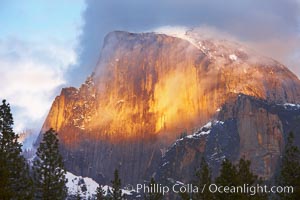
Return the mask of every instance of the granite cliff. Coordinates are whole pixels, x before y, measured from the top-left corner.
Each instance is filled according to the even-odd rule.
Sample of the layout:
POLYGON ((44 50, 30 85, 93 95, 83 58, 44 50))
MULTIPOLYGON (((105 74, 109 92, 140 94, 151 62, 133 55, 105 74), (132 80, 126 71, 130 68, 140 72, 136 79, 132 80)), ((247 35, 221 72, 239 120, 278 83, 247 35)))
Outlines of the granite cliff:
MULTIPOLYGON (((236 163, 242 156, 251 161, 252 169, 254 173, 265 179, 271 178, 275 171, 286 140, 289 132, 299 133, 300 129, 300 105, 288 104, 277 104, 246 95, 240 94, 231 98, 224 104, 215 118, 210 122, 192 134, 188 135, 176 140, 176 142, 169 147, 160 162, 160 166, 156 172, 156 176, 162 183, 169 184, 176 181, 189 182, 193 179, 195 171, 200 165, 201 158, 203 155, 211 167, 214 176, 218 175, 219 168, 224 158, 229 159, 236 163)), ((300 135, 296 133, 295 142, 300 147, 300 135)))
MULTIPOLYGON (((193 31, 187 31, 183 37, 158 33, 132 33, 116 31, 107 35, 98 63, 93 73, 80 88, 65 88, 55 99, 43 126, 41 133, 51 127, 59 133, 66 165, 69 171, 106 183, 110 181, 114 168, 120 168, 122 182, 134 184, 148 178, 155 173, 164 176, 169 173, 180 173, 193 167, 203 153, 208 156, 213 156, 224 145, 230 149, 217 158, 221 160, 225 156, 235 160, 244 155, 254 163, 253 167, 260 176, 269 177, 275 172, 272 164, 276 163, 284 145, 284 138, 289 125, 285 125, 285 117, 270 111, 256 102, 263 101, 267 105, 290 103, 296 104, 300 103, 300 81, 291 71, 275 60, 260 56, 239 44, 225 40, 208 39, 193 31), (190 145, 181 143, 182 149, 171 145, 177 139, 181 132, 186 131, 190 134, 200 132, 202 125, 214 120, 217 128, 210 134, 201 136, 190 145), (175 163, 172 168, 166 168, 164 158, 175 163), (209 135, 210 139, 201 139, 209 135)), ((214 161, 210 163, 218 168, 218 163, 214 161)), ((188 142, 188 138, 182 142, 188 142)))

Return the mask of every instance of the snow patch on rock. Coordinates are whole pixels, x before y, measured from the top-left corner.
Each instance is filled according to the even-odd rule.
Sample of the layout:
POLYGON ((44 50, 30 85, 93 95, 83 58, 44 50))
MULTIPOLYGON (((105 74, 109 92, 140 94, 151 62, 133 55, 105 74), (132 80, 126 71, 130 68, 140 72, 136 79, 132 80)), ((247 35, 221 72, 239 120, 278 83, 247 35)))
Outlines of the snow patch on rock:
POLYGON ((237 61, 238 57, 234 54, 230 54, 232 55, 229 55, 229 59, 233 61, 237 61))
MULTIPOLYGON (((68 189, 68 195, 71 196, 75 196, 79 193, 82 199, 89 199, 93 197, 96 193, 96 191, 99 185, 97 182, 92 179, 87 177, 77 176, 71 173, 72 172, 67 172, 66 175, 67 181, 66 185, 68 189)), ((105 185, 101 187, 103 187, 104 195, 105 196, 112 194, 112 187, 108 186, 109 185, 105 185)), ((124 188, 126 189, 121 189, 123 195, 134 195, 132 194, 136 191, 132 189, 128 189, 124 188)))
POLYGON ((286 104, 283 105, 286 107, 293 107, 300 108, 300 104, 284 103, 286 104))
POLYGON ((87 177, 77 176, 69 172, 67 172, 66 175, 67 181, 66 185, 68 189, 68 194, 71 195, 77 195, 78 193, 82 196, 81 197, 86 199, 91 198, 95 193, 96 195, 96 190, 99 185, 99 184, 92 179, 87 177))

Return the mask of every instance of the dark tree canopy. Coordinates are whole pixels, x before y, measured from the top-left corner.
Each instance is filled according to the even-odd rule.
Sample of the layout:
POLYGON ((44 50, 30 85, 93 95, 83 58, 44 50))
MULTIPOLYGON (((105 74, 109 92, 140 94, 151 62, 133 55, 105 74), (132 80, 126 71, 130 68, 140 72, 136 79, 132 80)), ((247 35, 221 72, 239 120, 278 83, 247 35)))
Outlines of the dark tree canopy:
POLYGON ((66 173, 63 162, 62 157, 59 151, 59 141, 57 135, 53 129, 51 129, 44 133, 42 142, 41 142, 36 154, 36 158, 33 165, 35 185, 36 189, 36 198, 46 200, 60 200, 65 198, 67 194, 66 181, 65 175, 66 173))
MULTIPOLYGON (((228 160, 227 159, 223 161, 221 168, 219 177, 215 178, 215 183, 220 186, 226 186, 243 187, 243 185, 253 186, 256 184, 260 184, 261 180, 257 176, 252 173, 250 166, 251 166, 251 162, 250 161, 245 159, 246 158, 241 158, 238 164, 234 165, 228 160)), ((225 200, 246 200, 250 199, 257 200, 263 200, 268 199, 267 195, 258 193, 254 195, 250 193, 235 192, 237 193, 232 193, 226 194, 216 193, 215 196, 216 199, 225 200)))
POLYGON ((299 199, 300 195, 300 153, 299 149, 294 143, 294 137, 293 133, 290 133, 288 137, 284 152, 281 161, 279 176, 278 178, 277 185, 282 186, 293 186, 294 191, 293 194, 285 193, 283 193, 279 194, 280 199, 286 200, 290 200, 299 199))
POLYGON ((213 195, 208 189, 208 187, 212 182, 211 172, 209 167, 204 157, 203 156, 200 165, 200 169, 196 171, 196 180, 194 181, 196 186, 197 186, 201 191, 205 184, 205 186, 207 186, 203 192, 204 193, 200 192, 193 195, 193 199, 201 200, 212 199, 213 199, 213 195))
POLYGON ((119 177, 119 171, 116 169, 114 172, 114 180, 112 180, 112 195, 111 199, 114 200, 119 200, 123 199, 123 197, 121 187, 121 179, 119 177))
MULTIPOLYGON (((146 193, 144 199, 147 200, 162 200, 163 198, 163 194, 159 192, 148 192, 150 193, 146 193)), ((157 184, 154 178, 152 177, 150 181, 148 187, 149 185, 150 191, 155 191, 154 189, 156 184, 157 184)))
POLYGON ((14 133, 13 128, 13 117, 11 113, 10 105, 4 100, 0 106, 0 199, 33 199, 33 192, 32 181, 29 175, 29 167, 24 158, 21 154, 22 152, 21 145, 18 141, 18 135, 14 133))

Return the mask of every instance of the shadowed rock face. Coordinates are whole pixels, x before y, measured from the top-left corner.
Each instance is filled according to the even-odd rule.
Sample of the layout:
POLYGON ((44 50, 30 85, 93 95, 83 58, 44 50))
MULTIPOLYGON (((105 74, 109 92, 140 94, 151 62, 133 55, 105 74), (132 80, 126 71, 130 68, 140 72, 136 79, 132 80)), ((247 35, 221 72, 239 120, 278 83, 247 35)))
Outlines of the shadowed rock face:
POLYGON ((284 134, 282 122, 280 118, 277 113, 273 113, 269 111, 250 98, 240 97, 238 101, 234 102, 233 111, 228 111, 228 110, 221 113, 225 115, 224 120, 232 118, 237 119, 236 124, 239 135, 239 145, 240 149, 239 153, 239 157, 245 156, 247 159, 251 160, 256 173, 267 178, 269 178, 274 172, 277 166, 277 162, 280 155, 284 146, 284 134), (226 116, 225 112, 227 112, 228 116, 226 116))
MULTIPOLYGON (((149 33, 136 34, 124 32, 112 32, 106 37, 99 61, 93 73, 79 89, 73 88, 65 88, 53 103, 42 129, 44 131, 51 127, 58 131, 67 168, 76 174, 91 177, 99 181, 110 182, 114 168, 120 168, 122 180, 127 183, 135 183, 149 177, 155 170, 166 147, 171 144, 182 131, 192 132, 216 116, 216 110, 223 106, 228 99, 240 93, 262 99, 272 103, 300 103, 300 82, 296 76, 279 63, 273 60, 257 56, 241 46, 227 41, 207 40, 196 37, 187 40, 161 34, 149 33)), ((264 110, 259 110, 250 103, 246 101, 237 105, 239 112, 228 112, 224 114, 224 119, 229 118, 235 119, 239 136, 240 146, 238 156, 263 155, 263 163, 269 167, 273 161, 261 148, 279 154, 283 144, 283 126, 277 115, 270 115, 264 110), (254 110, 259 114, 254 117, 250 114, 254 110), (259 127, 253 131, 250 127, 259 127), (264 126, 266 120, 270 125, 264 126)), ((184 165, 198 159, 198 151, 189 155, 184 165)), ((263 174, 269 177, 273 169, 265 167, 258 170, 263 174)))
MULTIPOLYGON (((239 95, 228 100, 223 106, 216 119, 211 122, 209 127, 204 127, 200 129, 193 134, 180 139, 170 146, 165 154, 162 158, 156 174, 157 179, 166 184, 172 183, 174 181, 190 182, 194 177, 195 169, 199 168, 202 156, 204 156, 211 168, 214 176, 218 175, 220 166, 224 158, 230 159, 236 164, 242 156, 251 161, 251 166, 254 173, 265 179, 272 177, 277 166, 279 158, 282 152, 289 132, 299 133, 300 129, 299 120, 300 122, 300 106, 292 106, 276 104, 251 97, 243 95, 239 95)), ((296 133, 295 142, 300 148, 300 136, 296 133)))

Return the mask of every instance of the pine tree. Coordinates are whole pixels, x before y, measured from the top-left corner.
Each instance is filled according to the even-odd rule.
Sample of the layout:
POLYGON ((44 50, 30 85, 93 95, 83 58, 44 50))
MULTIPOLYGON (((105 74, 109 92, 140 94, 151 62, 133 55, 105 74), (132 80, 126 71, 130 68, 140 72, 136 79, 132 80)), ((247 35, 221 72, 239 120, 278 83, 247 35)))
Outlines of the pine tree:
MULTIPOLYGON (((222 163, 219 178, 218 176, 215 180, 216 185, 221 186, 237 186, 238 184, 238 180, 237 173, 238 173, 236 168, 229 160, 225 159, 222 163)), ((239 198, 237 194, 230 194, 232 193, 226 194, 216 193, 215 195, 216 199, 223 200, 239 200, 239 198)))
POLYGON ((105 200, 104 191, 102 185, 100 185, 97 187, 96 194, 96 200, 105 200))
MULTIPOLYGON (((252 173, 250 166, 251 168, 251 162, 243 157, 243 159, 242 157, 237 165, 238 172, 237 170, 237 185, 239 186, 243 186, 244 184, 249 186, 253 186, 256 184, 261 184, 262 182, 258 177, 258 176, 252 173)), ((249 200, 247 199, 256 200, 261 200, 268 199, 266 194, 260 194, 258 193, 254 195, 243 193, 238 193, 239 199, 242 200, 249 200)))
POLYGON ((0 199, 33 199, 33 194, 32 181, 29 175, 29 167, 21 153, 22 152, 21 145, 18 141, 18 135, 14 133, 13 128, 13 117, 11 113, 10 106, 4 99, 0 108, 0 199))
POLYGON ((258 177, 251 172, 250 165, 251 167, 251 163, 250 161, 245 159, 246 158, 241 158, 237 166, 238 170, 237 174, 238 178, 240 184, 247 184, 252 185, 256 182, 258 177))
MULTIPOLYGON (((261 184, 262 181, 252 172, 250 166, 251 166, 251 162, 250 161, 245 159, 246 158, 241 158, 239 162, 236 166, 234 165, 228 160, 223 161, 220 172, 220 176, 216 178, 215 182, 216 182, 217 185, 222 186, 230 186, 228 187, 234 186, 235 188, 239 187, 243 187, 243 185, 254 186, 257 184, 261 184)), ((250 199, 257 200, 263 200, 268 199, 266 195, 267 194, 258 194, 252 195, 249 193, 243 193, 243 191, 236 191, 238 192, 225 194, 217 193, 215 195, 216 199, 225 200, 246 200, 250 199)))
MULTIPOLYGON (((158 192, 149 192, 147 195, 146 193, 144 199, 147 200, 162 200, 163 198, 163 194, 158 192)), ((150 191, 154 191, 154 188, 153 190, 154 186, 155 188, 156 182, 153 177, 152 177, 149 183, 149 185, 150 191)))
POLYGON ((57 137, 57 133, 52 129, 50 129, 43 135, 43 139, 37 151, 33 166, 35 186, 36 188, 36 198, 46 200, 60 200, 65 199, 66 195, 67 195, 66 180, 65 176, 66 172, 64 168, 62 157, 59 151, 59 141, 57 137))
MULTIPOLYGON (((211 172, 207 163, 204 157, 202 157, 200 168, 196 173, 197 180, 193 181, 196 183, 194 183, 199 189, 201 191, 205 184, 207 187, 205 187, 206 189, 211 183, 211 172)), ((213 199, 213 194, 207 189, 203 191, 203 193, 199 191, 198 193, 194 194, 193 195, 193 199, 198 200, 202 200, 213 199)))
POLYGON ((293 186, 293 190, 294 188, 293 194, 287 193, 283 193, 279 194, 280 199, 287 200, 291 200, 298 199, 300 196, 300 152, 298 147, 294 145, 294 136, 292 132, 291 132, 288 137, 287 141, 281 162, 280 171, 278 179, 278 185, 281 186, 293 186))
POLYGON ((110 183, 112 183, 112 198, 110 199, 115 200, 119 200, 123 199, 121 188, 121 181, 119 177, 119 173, 117 169, 114 172, 114 180, 110 183))
POLYGON ((190 194, 186 192, 179 192, 178 195, 180 196, 181 200, 188 200, 192 199, 190 196, 190 194))

